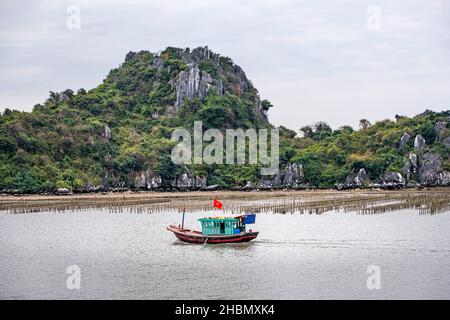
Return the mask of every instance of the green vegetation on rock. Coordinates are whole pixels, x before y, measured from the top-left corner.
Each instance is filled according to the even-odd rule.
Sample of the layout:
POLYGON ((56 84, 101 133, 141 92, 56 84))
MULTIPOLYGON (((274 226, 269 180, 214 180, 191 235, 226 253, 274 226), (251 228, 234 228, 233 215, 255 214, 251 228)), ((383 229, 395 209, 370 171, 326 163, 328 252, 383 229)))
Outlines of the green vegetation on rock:
MULTIPOLYGON (((266 116, 273 107, 269 101, 260 99, 259 94, 240 67, 234 64, 231 59, 211 52, 208 48, 182 49, 170 47, 158 54, 145 51, 128 53, 122 65, 110 71, 103 83, 91 90, 52 92, 44 103, 35 105, 33 112, 22 112, 6 109, 0 117, 0 190, 34 193, 64 188, 71 190, 94 190, 99 187, 152 189, 152 183, 162 188, 173 188, 173 181, 186 169, 172 163, 170 156, 174 143, 170 140, 173 129, 181 127, 192 128, 194 121, 202 120, 204 129, 215 128, 223 130, 230 128, 272 128, 266 116)), ((443 169, 450 170, 449 147, 445 142, 450 133, 448 124, 437 134, 436 122, 449 122, 450 111, 437 113, 429 111, 411 118, 397 116, 395 121, 385 120, 372 124, 363 118, 359 131, 347 126, 334 130, 323 122, 301 128, 304 137, 297 137, 296 132, 280 126, 280 168, 294 162, 302 165, 305 185, 323 188, 332 187, 363 167, 371 180, 375 180, 389 171, 401 172, 409 152, 413 151, 414 137, 419 134, 425 139, 429 151, 440 155, 443 169), (403 133, 408 133, 411 137, 404 147, 398 148, 403 133)), ((259 167, 255 165, 193 165, 188 167, 192 176, 206 177, 206 184, 229 188, 259 181, 259 167)))

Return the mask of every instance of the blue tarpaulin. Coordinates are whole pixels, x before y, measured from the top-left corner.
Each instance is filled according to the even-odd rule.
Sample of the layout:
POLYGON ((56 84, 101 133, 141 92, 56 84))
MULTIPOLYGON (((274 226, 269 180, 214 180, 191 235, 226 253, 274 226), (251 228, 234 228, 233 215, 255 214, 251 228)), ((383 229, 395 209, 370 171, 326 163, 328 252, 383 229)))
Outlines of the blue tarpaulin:
POLYGON ((254 214, 249 214, 245 216, 245 221, 244 219, 245 224, 254 224, 255 222, 256 215, 254 214))

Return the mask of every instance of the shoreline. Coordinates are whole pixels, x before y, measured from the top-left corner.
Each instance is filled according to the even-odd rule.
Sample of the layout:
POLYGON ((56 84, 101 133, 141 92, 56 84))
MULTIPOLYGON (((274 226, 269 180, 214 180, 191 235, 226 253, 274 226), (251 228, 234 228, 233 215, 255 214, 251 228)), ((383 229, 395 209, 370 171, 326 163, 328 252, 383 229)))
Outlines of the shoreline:
POLYGON ((63 195, 0 195, 0 210, 12 213, 19 213, 48 211, 81 210, 86 211, 98 209, 104 209, 114 212, 129 210, 137 212, 160 212, 184 209, 188 212, 193 211, 208 211, 213 209, 212 202, 215 198, 224 202, 224 213, 254 212, 263 212, 286 213, 290 212, 313 213, 318 214, 333 210, 338 211, 355 211, 365 213, 374 213, 405 209, 412 209, 426 213, 436 213, 450 210, 450 188, 432 188, 389 190, 357 189, 340 191, 331 189, 314 190, 228 191, 196 191, 174 192, 138 191, 91 193, 63 195))
POLYGON ((450 191, 450 187, 446 186, 439 186, 437 187, 420 187, 395 189, 379 188, 360 188, 337 190, 339 189, 280 189, 262 190, 258 189, 248 190, 217 190, 163 191, 141 190, 112 191, 92 192, 80 192, 65 194, 48 193, 44 194, 38 193, 9 194, 5 193, 0 194, 0 203, 5 200, 17 200, 19 197, 27 200, 37 200, 82 199, 117 198, 135 198, 139 197, 152 198, 165 198, 169 197, 174 198, 197 197, 203 197, 209 195, 213 196, 222 195, 226 196, 247 195, 262 195, 311 194, 327 194, 334 193, 338 194, 359 193, 381 193, 416 192, 426 192, 440 190, 446 190, 450 191))

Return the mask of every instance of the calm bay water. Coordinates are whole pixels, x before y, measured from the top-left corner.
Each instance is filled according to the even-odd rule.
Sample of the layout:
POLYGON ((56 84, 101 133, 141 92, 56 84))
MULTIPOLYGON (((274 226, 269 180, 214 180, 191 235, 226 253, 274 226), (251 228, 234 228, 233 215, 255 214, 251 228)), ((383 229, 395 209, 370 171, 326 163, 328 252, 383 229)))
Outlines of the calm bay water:
MULTIPOLYGON (((149 214, 115 213, 94 209, 87 212, 45 212, 26 214, 14 214, 0 213, 0 299, 85 299, 284 299, 308 299, 331 298, 336 299, 435 298, 450 299, 450 212, 433 215, 423 215, 407 210, 374 215, 360 215, 352 213, 328 213, 320 215, 280 214, 258 214, 254 228, 261 232, 255 241, 246 244, 196 245, 180 243, 165 227, 171 223, 180 224, 181 215, 173 211, 149 214), (66 286, 66 267, 77 264, 81 270, 81 289, 69 290, 66 286), (369 276, 366 272, 369 265, 378 265, 381 271, 381 289, 369 290, 366 283, 369 276)), ((197 219, 207 214, 187 214, 186 226, 199 229, 197 219)))

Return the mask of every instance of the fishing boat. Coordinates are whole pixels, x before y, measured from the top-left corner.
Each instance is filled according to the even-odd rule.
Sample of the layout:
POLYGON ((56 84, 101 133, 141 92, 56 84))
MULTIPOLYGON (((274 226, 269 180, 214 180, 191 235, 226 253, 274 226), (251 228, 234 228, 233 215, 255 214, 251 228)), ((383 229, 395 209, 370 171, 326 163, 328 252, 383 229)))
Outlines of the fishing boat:
POLYGON ((232 217, 207 217, 199 219, 202 227, 202 231, 191 230, 184 228, 184 211, 183 213, 183 222, 182 226, 171 225, 166 229, 172 232, 179 240, 190 243, 197 243, 201 244, 208 243, 212 244, 223 243, 232 243, 247 242, 253 240, 258 236, 258 231, 246 230, 248 224, 252 224, 255 223, 256 214, 249 214, 232 217))

